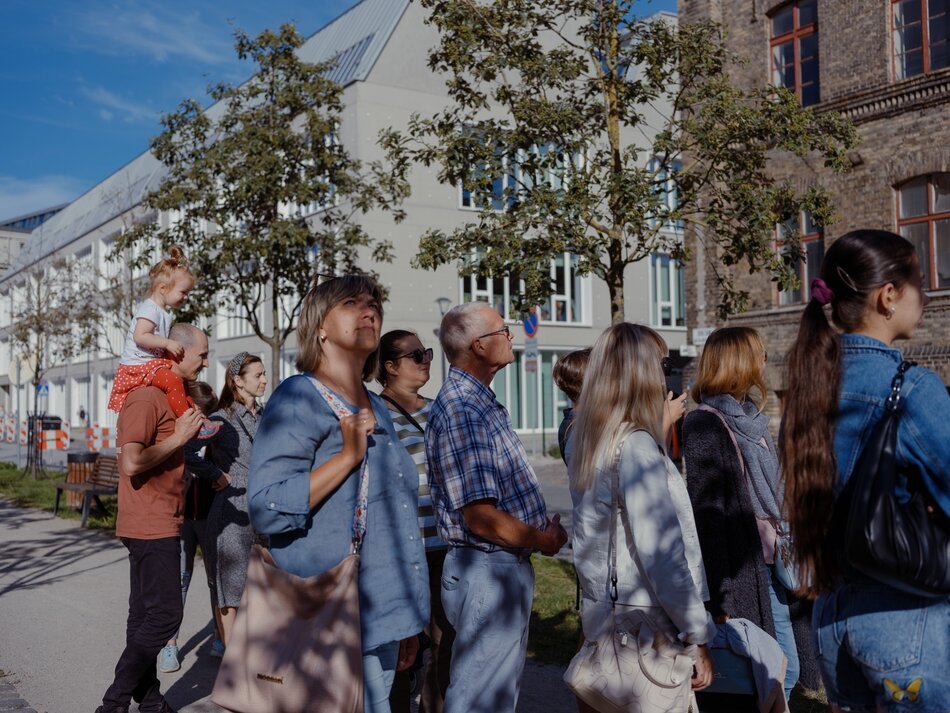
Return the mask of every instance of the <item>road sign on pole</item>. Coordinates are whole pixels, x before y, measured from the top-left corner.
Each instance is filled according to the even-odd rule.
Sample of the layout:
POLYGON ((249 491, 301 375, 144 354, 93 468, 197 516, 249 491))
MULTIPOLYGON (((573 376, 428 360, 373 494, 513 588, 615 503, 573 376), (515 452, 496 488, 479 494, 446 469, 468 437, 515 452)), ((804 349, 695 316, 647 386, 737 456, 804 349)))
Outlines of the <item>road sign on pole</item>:
POLYGON ((529 314, 524 318, 523 325, 526 337, 531 338, 535 338, 539 330, 539 323, 535 307, 531 307, 529 314))
POLYGON ((531 373, 537 372, 538 368, 538 342, 537 338, 532 337, 525 339, 524 361, 525 371, 531 373))

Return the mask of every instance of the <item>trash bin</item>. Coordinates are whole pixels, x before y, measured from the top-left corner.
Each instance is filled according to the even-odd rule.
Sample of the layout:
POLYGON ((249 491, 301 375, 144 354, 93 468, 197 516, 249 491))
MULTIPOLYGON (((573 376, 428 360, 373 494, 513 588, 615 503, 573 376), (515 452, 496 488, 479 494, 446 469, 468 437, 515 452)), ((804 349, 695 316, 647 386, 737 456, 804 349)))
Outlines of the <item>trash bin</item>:
MULTIPOLYGON (((93 470, 98 454, 94 452, 80 452, 78 453, 67 453, 67 482, 72 483, 83 483, 87 481, 93 470)), ((83 493, 79 492, 67 491, 67 506, 78 509, 82 508, 83 500, 83 493)))

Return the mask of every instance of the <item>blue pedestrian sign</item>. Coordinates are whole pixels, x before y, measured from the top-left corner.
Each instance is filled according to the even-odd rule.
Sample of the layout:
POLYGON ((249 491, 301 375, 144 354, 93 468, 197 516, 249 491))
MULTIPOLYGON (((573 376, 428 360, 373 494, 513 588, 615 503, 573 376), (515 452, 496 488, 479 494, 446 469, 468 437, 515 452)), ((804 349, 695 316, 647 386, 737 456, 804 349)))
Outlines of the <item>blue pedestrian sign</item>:
POLYGON ((539 327, 538 319, 535 308, 531 308, 530 313, 525 318, 523 322, 524 331, 527 338, 533 338, 537 335, 539 327))
POLYGON ((36 388, 37 394, 42 396, 49 395, 49 387, 48 383, 40 383, 36 388))

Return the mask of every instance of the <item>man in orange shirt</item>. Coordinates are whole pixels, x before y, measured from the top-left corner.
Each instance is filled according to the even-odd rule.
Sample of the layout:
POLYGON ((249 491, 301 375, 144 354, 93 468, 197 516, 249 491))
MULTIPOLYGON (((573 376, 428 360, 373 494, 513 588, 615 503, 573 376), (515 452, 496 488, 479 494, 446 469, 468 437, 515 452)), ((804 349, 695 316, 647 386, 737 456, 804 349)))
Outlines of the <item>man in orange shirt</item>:
MULTIPOLYGON (((183 613, 180 578, 180 553, 179 536, 183 513, 184 471, 183 445, 202 427, 203 415, 197 409, 189 409, 177 420, 165 395, 159 388, 148 386, 129 392, 118 418, 117 447, 120 475, 116 532, 129 552, 131 589, 125 648, 116 666, 114 679, 96 713, 127 713, 132 699, 138 702, 141 713, 175 713, 162 696, 156 669, 156 656, 180 627, 183 613)), ((185 381, 195 380, 208 363, 208 339, 202 331, 189 324, 174 324, 168 337, 184 345, 184 354, 171 370, 185 381)))

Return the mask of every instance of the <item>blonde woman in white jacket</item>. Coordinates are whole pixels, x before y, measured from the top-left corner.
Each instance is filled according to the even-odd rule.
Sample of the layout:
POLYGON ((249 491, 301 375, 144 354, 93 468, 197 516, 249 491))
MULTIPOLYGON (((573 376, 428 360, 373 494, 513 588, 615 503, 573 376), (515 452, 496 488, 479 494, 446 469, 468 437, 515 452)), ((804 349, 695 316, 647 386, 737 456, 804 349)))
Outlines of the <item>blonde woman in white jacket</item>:
POLYGON ((662 366, 668 346, 652 328, 623 322, 607 329, 594 345, 581 393, 570 448, 569 470, 573 509, 573 555, 583 594, 582 625, 586 640, 595 641, 611 626, 628 623, 632 632, 644 621, 671 640, 688 644, 695 657, 692 690, 700 690, 712 683, 712 663, 705 645, 715 637, 716 629, 702 602, 708 597, 701 553, 685 482, 665 452, 669 419, 663 416, 672 403, 667 396, 662 366), (609 556, 613 469, 619 452, 619 511, 616 527, 617 567, 616 588, 611 584, 609 556))

